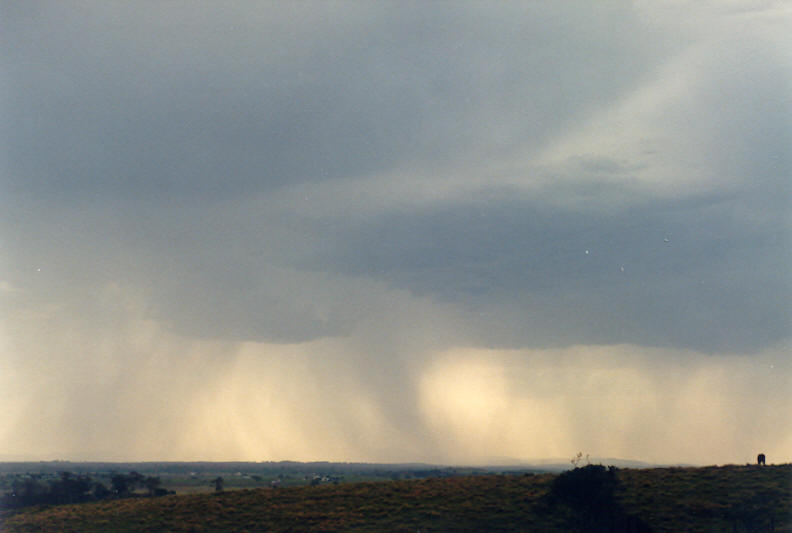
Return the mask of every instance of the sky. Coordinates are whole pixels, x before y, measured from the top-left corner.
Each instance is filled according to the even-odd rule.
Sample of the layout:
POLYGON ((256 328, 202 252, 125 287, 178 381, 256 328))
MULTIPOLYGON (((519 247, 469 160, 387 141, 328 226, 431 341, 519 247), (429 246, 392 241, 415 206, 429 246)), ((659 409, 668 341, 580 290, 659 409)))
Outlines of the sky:
POLYGON ((580 2, 41 2, 0 2, 0 452, 0 460, 309 460, 475 464, 590 455, 664 463, 721 464, 753 462, 760 451, 773 463, 792 462, 792 218, 790 214, 792 163, 792 5, 770 1, 580 2))

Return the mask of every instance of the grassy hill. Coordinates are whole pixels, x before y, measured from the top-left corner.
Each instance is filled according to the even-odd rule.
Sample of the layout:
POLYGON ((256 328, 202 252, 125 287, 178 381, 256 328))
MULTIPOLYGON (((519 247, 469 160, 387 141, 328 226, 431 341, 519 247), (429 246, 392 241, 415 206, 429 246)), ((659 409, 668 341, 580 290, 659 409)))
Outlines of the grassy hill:
MULTIPOLYGON (((587 513, 586 494, 573 485, 584 478, 569 474, 565 489, 554 474, 486 475, 434 479, 344 484, 313 487, 227 491, 222 493, 140 498, 26 509, 5 514, 0 529, 6 532, 55 531, 61 532, 120 531, 543 531, 568 531, 574 527, 598 531, 596 523, 580 519, 587 513)), ((620 516, 630 518, 615 522, 617 531, 692 532, 771 531, 792 533, 792 465, 760 467, 744 466, 685 468, 625 469, 616 471, 612 494, 620 516)))

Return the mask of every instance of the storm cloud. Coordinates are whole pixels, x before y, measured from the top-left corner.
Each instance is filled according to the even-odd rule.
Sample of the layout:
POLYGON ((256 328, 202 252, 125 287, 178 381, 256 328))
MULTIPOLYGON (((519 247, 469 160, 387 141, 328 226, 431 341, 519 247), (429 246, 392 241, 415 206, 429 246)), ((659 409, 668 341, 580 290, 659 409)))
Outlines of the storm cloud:
MULTIPOLYGON (((612 378, 614 395, 633 395, 631 381, 644 382, 657 418, 687 428, 656 378, 663 360, 680 375, 678 402, 699 401, 704 392, 744 399, 752 387, 728 373, 756 364, 773 375, 750 374, 763 391, 755 400, 789 407, 791 373, 781 360, 789 345, 792 289, 789 210, 792 138, 790 9, 779 3, 611 4, 491 3, 159 3, 127 5, 53 2, 2 6, 0 213, 3 350, 6 383, 15 396, 1 443, 8 449, 48 455, 51 436, 17 429, 45 410, 65 454, 160 458, 176 449, 185 458, 281 458, 316 427, 330 451, 306 444, 295 459, 477 460, 488 455, 545 456, 573 449, 590 429, 582 419, 569 424, 567 399, 575 389, 563 369, 607 366, 596 389, 612 378), (515 425, 539 422, 540 409, 547 409, 548 436, 532 449, 515 425), (465 431, 496 426, 475 448, 459 444, 465 431), (239 423, 227 432, 205 421, 220 409, 239 423), (541 368, 559 386, 554 398, 530 377, 541 368), (226 436, 215 444, 197 444, 203 423, 226 436), (480 390, 481 405, 454 404, 468 388, 480 390), (130 397, 141 397, 159 419, 128 408, 130 397), (721 377, 696 392, 693 379, 711 371, 721 377), (115 435, 135 427, 134 447, 122 447, 115 435), (524 419, 509 417, 504 405, 524 405, 524 419), (264 395, 250 376, 258 376, 276 396, 264 395), (244 404, 266 402, 266 417, 244 404), (486 451, 497 442, 509 442, 508 449, 486 451), (455 420, 454 405, 471 416, 455 420), (46 374, 63 376, 55 387, 46 374)), ((662 447, 638 446, 649 422, 609 399, 596 404, 616 419, 633 419, 620 441, 596 432, 592 448, 670 461, 662 447)), ((728 450, 751 457, 753 445, 734 436, 728 450)), ((703 460, 704 452, 675 449, 677 460, 703 460)))

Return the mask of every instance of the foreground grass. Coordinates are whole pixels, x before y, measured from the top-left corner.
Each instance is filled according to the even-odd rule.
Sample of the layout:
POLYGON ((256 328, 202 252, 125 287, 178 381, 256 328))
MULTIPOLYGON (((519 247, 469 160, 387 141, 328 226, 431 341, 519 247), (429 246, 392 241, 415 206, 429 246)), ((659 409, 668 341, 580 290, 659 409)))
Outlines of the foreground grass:
MULTIPOLYGON (((5 516, 0 524, 2 532, 52 531, 67 532, 117 531, 513 531, 568 531, 568 520, 575 511, 563 506, 547 506, 543 500, 555 476, 547 475, 494 475, 297 488, 242 490, 223 493, 168 496, 156 499, 134 499, 27 509, 5 516)), ((618 477, 621 484, 617 497, 625 511, 639 517, 656 532, 765 531, 792 532, 792 465, 763 467, 740 466, 619 470, 618 477)))

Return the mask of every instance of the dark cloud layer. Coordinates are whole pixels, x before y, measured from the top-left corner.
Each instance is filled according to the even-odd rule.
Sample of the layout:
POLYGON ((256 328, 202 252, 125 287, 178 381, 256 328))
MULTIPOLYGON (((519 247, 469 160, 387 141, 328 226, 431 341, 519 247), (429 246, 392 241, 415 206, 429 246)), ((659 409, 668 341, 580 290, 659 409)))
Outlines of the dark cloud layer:
POLYGON ((659 45, 640 37, 645 28, 629 10, 608 8, 594 15, 605 24, 591 24, 590 15, 571 6, 551 10, 538 5, 512 6, 491 14, 488 6, 416 5, 384 6, 380 9, 352 4, 233 6, 221 9, 205 5, 197 8, 175 3, 142 10, 96 4, 82 13, 56 4, 5 10, 7 97, 6 164, 10 188, 47 196, 82 197, 91 195, 154 198, 196 194, 210 198, 261 191, 301 181, 316 181, 360 175, 398 166, 406 160, 452 159, 462 152, 501 150, 532 137, 541 138, 568 125, 581 111, 613 100, 657 59, 659 45), (627 35, 614 36, 608 29, 609 23, 625 28, 627 35))
POLYGON ((694 348, 707 351, 756 349, 788 336, 790 287, 788 274, 778 266, 789 263, 789 255, 782 243, 788 240, 783 218, 750 225, 737 213, 742 203, 737 195, 658 201, 611 213, 569 213, 514 194, 503 198, 394 217, 384 217, 371 226, 344 234, 345 240, 327 245, 327 257, 318 259, 343 273, 387 280, 392 285, 457 304, 474 314, 502 306, 508 310, 493 319, 505 321, 513 331, 503 337, 503 325, 484 319, 485 343, 536 346, 560 344, 629 342, 644 345, 694 348))
POLYGON ((757 350, 786 338, 789 325, 789 151, 788 58, 777 54, 773 34, 730 35, 714 26, 711 40, 648 9, 616 5, 593 10, 583 5, 408 4, 377 6, 350 3, 231 5, 155 4, 144 10, 96 3, 79 10, 54 3, 3 7, 3 184, 7 282, 45 300, 77 287, 122 281, 145 294, 151 314, 180 331, 205 337, 295 341, 350 334, 384 290, 401 290, 451 306, 483 345, 534 346, 624 342, 715 351, 757 350), (643 152, 625 157, 583 146, 559 164, 542 162, 540 153, 641 91, 663 68, 687 81, 684 95, 665 104, 668 124, 603 124, 603 139, 647 132, 643 152), (418 203, 409 197, 410 181, 447 187, 443 198, 418 203), (702 41, 724 55, 667 67, 702 41), (640 180, 655 171, 670 182, 681 180, 671 194, 658 194, 640 180), (353 198, 384 180, 395 187, 378 193, 379 207, 353 198), (705 177, 686 182, 679 171, 705 177), (652 161, 670 160, 670 171, 652 161))

